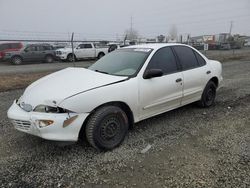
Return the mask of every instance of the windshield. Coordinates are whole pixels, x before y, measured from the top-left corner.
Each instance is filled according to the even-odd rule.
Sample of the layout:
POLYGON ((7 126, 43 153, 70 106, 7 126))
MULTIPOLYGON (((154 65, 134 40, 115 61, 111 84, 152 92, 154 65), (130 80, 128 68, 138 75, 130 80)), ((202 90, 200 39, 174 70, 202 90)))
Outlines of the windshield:
POLYGON ((141 67, 152 50, 143 48, 144 49, 138 49, 134 48, 132 49, 120 49, 108 54, 99 60, 89 68, 91 70, 108 74, 120 76, 132 76, 138 72, 141 67))

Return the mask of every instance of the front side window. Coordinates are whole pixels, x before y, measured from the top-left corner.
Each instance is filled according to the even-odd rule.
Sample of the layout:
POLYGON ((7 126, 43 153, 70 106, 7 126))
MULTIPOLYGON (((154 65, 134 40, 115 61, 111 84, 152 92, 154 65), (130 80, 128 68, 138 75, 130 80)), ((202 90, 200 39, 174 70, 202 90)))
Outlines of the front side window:
POLYGON ((194 54, 192 49, 188 47, 184 46, 175 46, 173 47, 179 59, 182 66, 182 68, 184 71, 190 69, 195 68, 199 66, 196 58, 194 54))
POLYGON ((89 67, 89 69, 95 71, 113 75, 122 76, 132 76, 136 74, 140 69, 151 52, 153 50, 144 48, 142 49, 134 49, 130 48, 132 49, 120 49, 106 55, 97 61, 96 63, 89 67))
POLYGON ((168 74, 172 73, 177 72, 178 69, 175 57, 170 47, 165 47, 160 49, 154 54, 154 55, 150 61, 148 65, 147 69, 161 69, 163 72, 163 74, 168 74))
POLYGON ((92 48, 92 45, 90 44, 80 44, 79 47, 81 49, 85 49, 92 48))
POLYGON ((36 47, 34 46, 30 46, 26 48, 25 51, 36 51, 36 47))

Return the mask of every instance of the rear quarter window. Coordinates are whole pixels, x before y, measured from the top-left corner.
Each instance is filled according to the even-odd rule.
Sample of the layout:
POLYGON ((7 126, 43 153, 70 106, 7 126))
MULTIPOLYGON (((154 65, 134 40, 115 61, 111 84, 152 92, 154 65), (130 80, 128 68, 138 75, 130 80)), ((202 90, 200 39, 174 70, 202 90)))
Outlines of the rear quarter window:
POLYGON ((177 55, 180 62, 182 66, 182 69, 185 70, 192 69, 198 67, 199 65, 195 56, 195 54, 194 54, 192 49, 188 47, 184 46, 175 46, 173 47, 176 54, 177 55))
POLYGON ((193 51, 195 55, 200 66, 202 66, 206 65, 206 62, 203 57, 199 54, 197 52, 193 51))

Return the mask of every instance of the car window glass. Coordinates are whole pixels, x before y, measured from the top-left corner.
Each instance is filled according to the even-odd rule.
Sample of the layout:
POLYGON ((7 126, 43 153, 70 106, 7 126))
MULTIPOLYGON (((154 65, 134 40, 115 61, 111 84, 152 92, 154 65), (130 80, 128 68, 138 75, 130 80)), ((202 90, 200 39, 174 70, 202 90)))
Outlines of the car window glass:
POLYGON ((52 50, 52 46, 46 45, 48 46, 43 46, 44 50, 52 50))
POLYGON ((36 51, 36 47, 34 46, 30 46, 26 48, 26 51, 36 51))
POLYGON ((37 46, 38 51, 44 51, 45 50, 43 46, 37 46))
POLYGON ((161 69, 165 75, 170 73, 177 72, 178 69, 177 66, 176 60, 174 55, 170 47, 166 47, 162 48, 155 53, 148 65, 147 69, 161 69))
POLYGON ((192 49, 188 47, 184 46, 175 46, 173 47, 179 59, 183 69, 184 70, 192 69, 193 68, 198 67, 198 63, 196 58, 194 54, 192 49))
POLYGON ((200 66, 202 66, 206 65, 206 61, 204 59, 201 55, 194 51, 194 53, 200 66))
POLYGON ((16 49, 19 48, 19 43, 12 43, 11 46, 12 49, 16 49))
POLYGON ((90 44, 84 44, 84 48, 92 48, 92 45, 90 44))

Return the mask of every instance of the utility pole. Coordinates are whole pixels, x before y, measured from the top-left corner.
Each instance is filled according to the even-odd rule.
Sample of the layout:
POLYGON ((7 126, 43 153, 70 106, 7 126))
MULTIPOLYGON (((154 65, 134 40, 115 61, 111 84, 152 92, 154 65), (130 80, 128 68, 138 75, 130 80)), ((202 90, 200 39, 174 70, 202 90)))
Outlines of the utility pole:
POLYGON ((74 68, 75 66, 75 61, 74 48, 74 43, 73 45, 74 41, 73 43, 74 37, 74 33, 73 31, 71 38, 71 42, 72 52, 72 56, 73 60, 72 58, 73 62, 74 68))
POLYGON ((231 36, 233 25, 233 21, 230 21, 230 28, 229 33, 231 36))
POLYGON ((132 34, 133 28, 133 17, 131 15, 131 17, 130 30, 132 34))
POLYGON ((131 15, 130 26, 130 33, 129 40, 132 40, 133 38, 133 17, 131 15))

